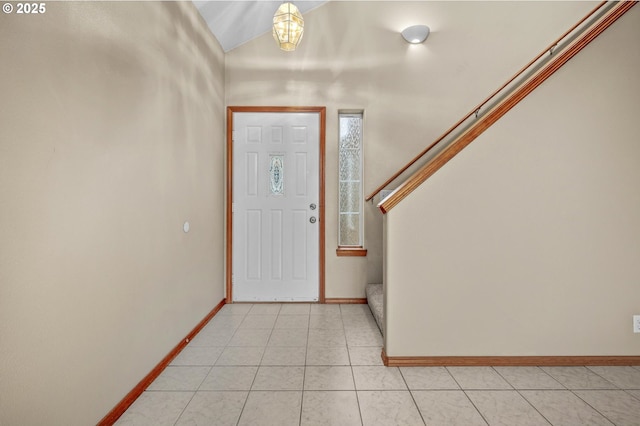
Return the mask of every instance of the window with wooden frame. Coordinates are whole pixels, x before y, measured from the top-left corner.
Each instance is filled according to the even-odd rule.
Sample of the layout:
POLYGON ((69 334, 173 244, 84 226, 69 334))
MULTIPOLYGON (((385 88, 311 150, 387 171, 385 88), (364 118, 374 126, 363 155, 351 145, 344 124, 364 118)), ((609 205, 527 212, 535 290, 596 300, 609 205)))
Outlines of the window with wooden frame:
POLYGON ((363 247, 364 234, 363 199, 363 111, 339 111, 339 131, 338 152, 339 156, 338 179, 339 184, 338 193, 339 220, 338 225, 338 243, 337 256, 366 256, 367 252, 363 247))

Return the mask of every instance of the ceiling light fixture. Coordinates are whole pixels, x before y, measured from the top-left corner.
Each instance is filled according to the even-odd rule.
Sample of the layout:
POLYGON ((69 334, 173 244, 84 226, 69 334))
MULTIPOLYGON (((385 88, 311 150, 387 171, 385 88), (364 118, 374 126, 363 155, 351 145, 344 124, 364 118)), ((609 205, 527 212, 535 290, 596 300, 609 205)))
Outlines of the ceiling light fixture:
POLYGON ((304 27, 304 20, 297 7, 293 3, 287 2, 280 5, 273 18, 273 35, 281 50, 290 51, 294 51, 302 38, 304 27))
POLYGON ((408 43, 415 44, 423 43, 427 38, 430 32, 429 26, 424 25, 416 25, 405 28, 402 32, 402 36, 408 43))

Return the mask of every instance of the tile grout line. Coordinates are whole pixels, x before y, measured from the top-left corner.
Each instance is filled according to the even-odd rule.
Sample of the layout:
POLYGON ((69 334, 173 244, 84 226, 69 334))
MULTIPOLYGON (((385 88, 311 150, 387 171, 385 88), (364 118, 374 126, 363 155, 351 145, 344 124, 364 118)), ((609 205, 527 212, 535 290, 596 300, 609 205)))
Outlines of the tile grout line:
POLYGON ((424 425, 426 425, 426 421, 414 397, 413 392, 410 388, 403 373, 401 368, 398 368, 398 369, 408 391, 411 399, 422 421, 424 425))
POLYGON ((355 381, 355 376, 351 359, 351 354, 350 354, 348 341, 346 335, 346 329, 343 317, 342 305, 338 305, 340 306, 340 319, 342 326, 342 331, 345 336, 345 344, 347 352, 347 356, 349 361, 349 365, 352 377, 357 406, 358 406, 358 411, 360 419, 360 425, 363 426, 364 424, 362 409, 359 398, 359 393, 355 381))
POLYGON ((637 396, 629 392, 631 390, 639 390, 637 389, 625 389, 623 391, 632 397, 638 400, 640 400, 640 392, 637 396))
MULTIPOLYGON (((242 417, 242 413, 243 414, 247 404, 253 384, 257 375, 258 370, 256 370, 256 373, 250 386, 243 404, 239 414, 236 422, 236 426, 238 426, 242 417)), ((246 318, 255 305, 256 304, 252 304, 250 309, 246 312, 244 318, 246 318)), ((228 344, 231 340, 231 338, 225 347, 225 350, 228 346, 228 344)), ((239 329, 240 325, 240 323, 236 329, 236 331, 239 329)), ((235 335, 235 330, 232 336, 235 335)), ((264 353, 263 351, 263 355, 264 357, 264 353)))
POLYGON ((303 377, 301 393, 301 397, 299 419, 299 425, 303 425, 302 424, 303 409, 305 400, 305 387, 307 367, 307 359, 309 343, 309 339, 311 315, 311 306, 309 312, 309 316, 307 326, 307 339, 305 347, 305 351, 303 371, 303 377))
POLYGON ((615 387, 612 389, 568 389, 571 393, 582 401, 588 406, 590 407, 604 418, 611 423, 615 425, 616 423, 599 410, 585 400, 579 395, 574 391, 603 391, 622 390, 618 386, 613 383, 592 370, 586 366, 581 367, 601 378, 607 382, 613 385, 615 387))
POLYGON ((569 390, 567 386, 566 386, 558 380, 545 370, 542 367, 538 366, 537 368, 561 386, 565 390, 569 390))
POLYGON ((471 398, 470 398, 465 389, 461 386, 459 382, 456 378, 451 372, 448 367, 445 367, 445 368, 447 372, 458 386, 468 400, 476 411, 480 416, 487 426, 491 425, 490 424, 489 422, 478 408, 471 398))
POLYGON ((599 374, 594 371, 588 366, 584 366, 588 371, 596 375, 601 378, 607 382, 612 384, 615 388, 614 390, 625 390, 623 389, 615 383, 613 381, 609 380, 600 374, 599 374))
MULTIPOLYGON (((563 389, 532 389, 530 390, 547 391, 557 391, 555 392, 563 391, 561 392, 567 391, 569 392, 587 405, 609 422, 615 425, 615 423, 601 412, 594 407, 574 392, 578 390, 593 391, 599 391, 623 390, 618 388, 615 384, 603 377, 586 366, 581 366, 584 368, 594 374, 595 374, 607 382, 610 383, 616 387, 616 389, 572 389, 562 383, 552 375, 541 367, 537 367, 563 387, 563 389)), ((521 390, 516 389, 516 390, 537 412, 551 424, 553 423, 543 415, 520 391, 521 390)), ((497 370, 495 371, 500 374, 497 370)))
MULTIPOLYGON (((212 370, 219 357, 221 356, 222 352, 221 352, 213 363, 209 368, 207 372, 204 376, 200 383, 195 390, 187 403, 181 411, 179 415, 174 423, 174 426, 177 425, 180 419, 200 389, 202 385, 212 370)), ((248 312, 243 315, 243 322, 246 317, 248 312)), ((235 335, 235 331, 240 327, 237 327, 233 334, 235 335)), ((229 342, 223 347, 226 348, 229 342)), ((200 330, 201 333, 204 330, 200 330)), ((194 336, 194 340, 195 338, 197 336, 194 336)), ((239 422, 240 415, 238 419, 239 422)), ((245 403, 246 405, 246 398, 245 403)), ((247 397, 248 400, 248 394, 247 397)), ((243 408, 244 410, 244 405, 243 408)))
POLYGON ((538 408, 533 405, 520 391, 520 390, 515 387, 515 385, 508 381, 507 378, 502 375, 498 370, 493 367, 491 367, 500 377, 512 387, 515 392, 517 392, 520 397, 530 406, 551 426, 553 426, 553 423, 542 414, 538 409, 538 408))
POLYGON ((195 396, 211 371, 213 367, 214 366, 210 366, 209 370, 207 372, 196 389, 187 403, 182 410, 174 423, 174 426, 177 425, 180 420, 180 419, 195 396))
MULTIPOLYGON (((182 410, 174 423, 174 426, 177 425, 180 419, 193 399, 200 390, 202 385, 212 370, 224 350, 221 353, 212 364, 200 383, 185 406, 182 410)), ((245 405, 248 398, 248 392, 244 402, 243 407, 238 418, 238 423, 245 405)), ((232 337, 239 328, 239 324, 233 332, 232 337)), ((243 315, 243 322, 248 314, 248 312, 243 315)), ((228 341, 223 348, 227 349, 228 345, 228 341)))
MULTIPOLYGON (((580 400, 582 401, 605 419, 611 423, 611 424, 616 425, 616 423, 599 410, 595 408, 595 407, 585 400, 579 395, 575 393, 576 390, 589 391, 603 391, 603 389, 570 389, 570 392, 580 400)), ((612 390, 604 389, 604 391, 610 391, 612 390)))

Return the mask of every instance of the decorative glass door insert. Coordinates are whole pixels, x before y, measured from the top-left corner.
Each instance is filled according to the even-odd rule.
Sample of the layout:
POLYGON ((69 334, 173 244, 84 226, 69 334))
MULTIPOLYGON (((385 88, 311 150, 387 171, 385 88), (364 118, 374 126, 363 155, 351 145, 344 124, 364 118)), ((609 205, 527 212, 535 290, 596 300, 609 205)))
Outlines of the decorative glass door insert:
POLYGON ((284 155, 275 154, 271 154, 270 157, 269 178, 270 188, 270 195, 284 195, 284 155))

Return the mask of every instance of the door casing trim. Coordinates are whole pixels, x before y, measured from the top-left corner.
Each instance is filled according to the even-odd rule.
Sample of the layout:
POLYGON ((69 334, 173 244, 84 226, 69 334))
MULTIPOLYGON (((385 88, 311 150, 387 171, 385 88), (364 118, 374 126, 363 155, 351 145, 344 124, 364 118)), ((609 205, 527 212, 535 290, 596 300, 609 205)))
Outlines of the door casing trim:
POLYGON ((233 113, 272 113, 276 112, 285 113, 318 113, 320 121, 319 130, 319 202, 318 210, 319 221, 319 286, 318 303, 325 303, 325 151, 326 119, 326 107, 313 106, 305 107, 258 106, 228 106, 227 111, 226 132, 227 136, 226 191, 226 257, 225 261, 226 285, 226 297, 227 303, 233 303, 232 271, 233 223, 232 207, 233 201, 233 113))

